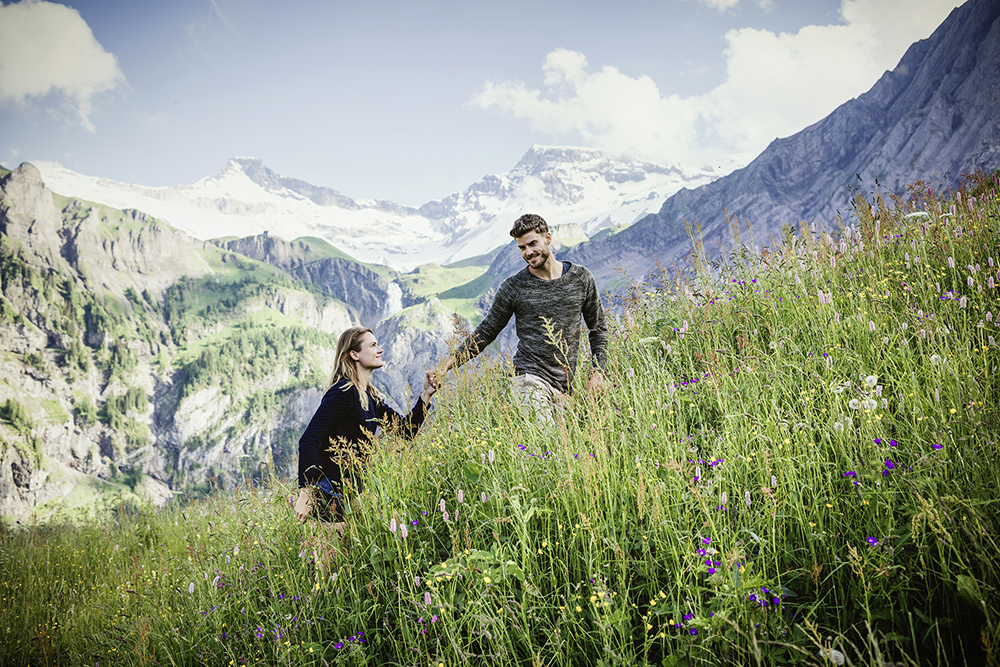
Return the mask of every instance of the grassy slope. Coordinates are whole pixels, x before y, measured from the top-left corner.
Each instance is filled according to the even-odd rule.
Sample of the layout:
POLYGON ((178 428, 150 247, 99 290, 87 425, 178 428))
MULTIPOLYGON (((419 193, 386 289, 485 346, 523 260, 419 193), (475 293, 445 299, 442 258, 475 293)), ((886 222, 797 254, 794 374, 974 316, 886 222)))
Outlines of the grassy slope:
POLYGON ((821 646, 845 652, 853 664, 985 664, 1000 641, 998 470, 997 280, 1000 263, 1000 216, 992 178, 972 203, 924 198, 892 214, 877 200, 859 204, 860 226, 836 242, 807 234, 761 255, 736 255, 711 288, 682 283, 631 293, 626 315, 614 322, 603 394, 594 401, 579 388, 556 429, 541 432, 510 403, 505 365, 488 361, 473 375, 457 373, 439 394, 436 414, 411 446, 383 438, 342 545, 328 525, 294 522, 288 502, 295 482, 283 479, 155 512, 123 505, 103 524, 21 531, 3 536, 0 554, 0 662, 229 664, 497 664, 818 664, 821 646), (917 208, 930 216, 902 217, 917 208))

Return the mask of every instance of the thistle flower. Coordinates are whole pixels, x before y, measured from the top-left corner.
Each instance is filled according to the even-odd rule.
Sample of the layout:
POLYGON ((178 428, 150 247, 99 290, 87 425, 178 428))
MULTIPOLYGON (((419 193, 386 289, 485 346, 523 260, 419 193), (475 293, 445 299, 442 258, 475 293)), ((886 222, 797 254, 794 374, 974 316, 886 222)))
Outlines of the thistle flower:
POLYGON ((831 648, 824 648, 819 650, 817 654, 820 658, 833 664, 839 667, 845 663, 845 656, 841 652, 831 648))

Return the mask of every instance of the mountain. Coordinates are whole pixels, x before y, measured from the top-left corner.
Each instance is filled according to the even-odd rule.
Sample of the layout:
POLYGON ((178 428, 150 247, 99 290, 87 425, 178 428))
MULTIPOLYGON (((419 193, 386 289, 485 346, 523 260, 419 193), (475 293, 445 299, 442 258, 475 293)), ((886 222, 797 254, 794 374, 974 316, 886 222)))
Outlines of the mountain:
MULTIPOLYGON (((763 245, 786 224, 796 227, 801 221, 834 227, 839 217, 848 217, 853 187, 878 191, 906 195, 906 185, 920 181, 936 188, 953 187, 962 182, 961 175, 980 168, 989 173, 1000 166, 1000 4, 994 0, 971 0, 952 12, 930 37, 911 45, 895 69, 885 73, 870 91, 840 106, 826 118, 788 138, 774 140, 750 165, 704 186, 678 191, 659 210, 614 236, 576 246, 565 256, 589 267, 601 285, 618 279, 620 266, 636 279, 655 269, 657 260, 667 265, 689 253, 692 247, 684 228, 685 221, 701 223, 708 255, 719 255, 728 248, 730 236, 724 212, 753 224, 753 244, 763 245)), ((745 228, 742 241, 750 242, 745 228)))
POLYGON ((557 224, 578 224, 588 234, 619 225, 627 225, 658 209, 668 196, 681 188, 707 183, 716 176, 710 172, 686 173, 677 168, 632 160, 615 160, 593 149, 532 147, 507 174, 489 175, 463 192, 414 208, 379 200, 354 200, 334 190, 276 174, 255 158, 232 158, 221 173, 185 187, 145 187, 80 175, 52 162, 35 162, 51 190, 116 208, 141 210, 196 238, 244 237, 265 232, 289 240, 305 236, 320 237, 359 260, 408 270, 428 262, 444 264, 482 255, 508 242, 510 223, 524 212, 535 211, 557 224))

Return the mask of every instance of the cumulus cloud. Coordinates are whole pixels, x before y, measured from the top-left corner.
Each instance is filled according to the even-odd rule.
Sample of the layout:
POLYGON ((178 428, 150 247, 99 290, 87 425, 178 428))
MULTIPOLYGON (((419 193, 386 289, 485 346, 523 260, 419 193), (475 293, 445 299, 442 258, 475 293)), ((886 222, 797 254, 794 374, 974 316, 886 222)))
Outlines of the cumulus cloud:
MULTIPOLYGON (((472 105, 529 120, 535 129, 569 141, 579 140, 614 154, 692 166, 718 164, 727 156, 744 165, 777 137, 788 136, 823 118, 840 104, 867 91, 886 70, 894 67, 910 43, 928 36, 956 5, 955 0, 842 0, 841 11, 842 24, 804 27, 794 34, 747 28, 726 32, 727 79, 705 95, 684 98, 661 91, 649 76, 629 77, 610 65, 592 72, 584 54, 558 48, 550 53, 543 64, 545 90, 534 90, 517 81, 486 82, 473 98, 472 105)), ((728 0, 701 0, 715 5, 735 4, 728 0)))
POLYGON ((38 0, 24 0, 19 3, 0 5, 0 104, 25 104, 53 93, 61 93, 81 124, 90 131, 95 131, 90 119, 93 95, 124 85, 125 79, 114 55, 107 52, 95 38, 90 28, 76 10, 66 6, 38 0))

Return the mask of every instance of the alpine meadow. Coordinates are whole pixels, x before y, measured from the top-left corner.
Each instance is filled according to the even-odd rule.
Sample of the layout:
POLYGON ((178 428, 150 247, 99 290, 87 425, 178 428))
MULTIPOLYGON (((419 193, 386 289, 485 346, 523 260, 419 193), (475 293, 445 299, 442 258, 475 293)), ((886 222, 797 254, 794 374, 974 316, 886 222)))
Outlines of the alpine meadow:
MULTIPOLYGON (((786 227, 780 239, 752 239, 752 222, 730 218, 731 251, 710 263, 697 240, 689 262, 636 284, 612 309, 609 361, 602 394, 588 396, 582 376, 554 436, 525 421, 510 401, 508 359, 497 354, 449 379, 435 398, 436 411, 413 442, 383 436, 364 472, 365 486, 342 541, 329 525, 293 519, 294 482, 267 457, 252 462, 257 474, 239 485, 157 508, 123 498, 89 520, 7 528, 0 539, 0 661, 5 664, 316 665, 996 665, 1000 659, 1000 534, 998 454, 1000 223, 999 175, 976 173, 957 189, 940 194, 917 182, 904 197, 858 189, 841 228, 786 227)), ((2 416, 15 427, 24 416, 10 400, 2 416)))

